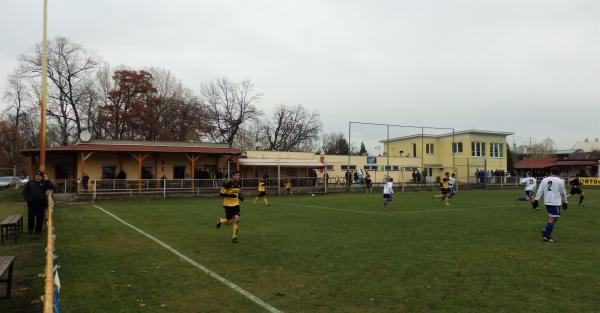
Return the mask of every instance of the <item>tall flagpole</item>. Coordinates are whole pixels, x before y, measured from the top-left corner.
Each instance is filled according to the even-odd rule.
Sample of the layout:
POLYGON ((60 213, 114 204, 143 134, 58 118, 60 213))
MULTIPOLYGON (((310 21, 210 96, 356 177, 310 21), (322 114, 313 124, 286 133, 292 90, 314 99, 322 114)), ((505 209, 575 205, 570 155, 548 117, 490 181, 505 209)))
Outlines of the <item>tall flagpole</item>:
POLYGON ((39 151, 40 155, 39 164, 39 170, 45 171, 46 159, 46 112, 47 90, 47 52, 48 48, 47 37, 47 0, 44 0, 43 17, 43 32, 42 53, 41 86, 41 116, 40 139, 40 144, 39 151))

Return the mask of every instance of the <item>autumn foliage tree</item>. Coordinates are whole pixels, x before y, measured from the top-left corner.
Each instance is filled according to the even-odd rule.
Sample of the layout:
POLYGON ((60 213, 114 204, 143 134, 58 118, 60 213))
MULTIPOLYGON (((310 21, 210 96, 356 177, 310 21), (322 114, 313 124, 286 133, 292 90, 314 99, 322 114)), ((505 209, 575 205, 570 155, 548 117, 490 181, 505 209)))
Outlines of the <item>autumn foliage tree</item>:
POLYGON ((119 70, 114 73, 112 78, 114 82, 114 88, 108 92, 107 102, 99 107, 96 124, 101 130, 104 138, 116 140, 137 139, 153 140, 160 136, 161 132, 161 128, 152 117, 152 107, 157 104, 156 89, 152 83, 152 75, 144 71, 119 70))

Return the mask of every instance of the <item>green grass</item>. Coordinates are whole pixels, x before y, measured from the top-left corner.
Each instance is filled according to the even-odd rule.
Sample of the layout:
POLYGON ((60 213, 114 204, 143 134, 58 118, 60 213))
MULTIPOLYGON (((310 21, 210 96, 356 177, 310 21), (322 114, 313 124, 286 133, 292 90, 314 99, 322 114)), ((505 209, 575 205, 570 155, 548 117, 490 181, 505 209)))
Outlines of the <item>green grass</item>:
MULTIPOLYGON (((285 312, 597 312, 600 307, 600 190, 587 190, 589 200, 584 208, 576 206, 577 197, 571 199, 571 207, 564 212, 554 231, 555 243, 543 243, 539 232, 546 219, 544 210, 534 211, 525 203, 513 203, 520 191, 512 190, 459 192, 449 208, 430 198, 432 193, 424 192, 397 194, 389 212, 383 211, 381 194, 358 194, 274 197, 269 208, 260 203, 253 207, 250 199, 243 203, 239 245, 230 243, 231 229, 228 225, 216 230, 214 224, 223 211, 217 198, 96 203, 101 207, 162 241, 268 303, 285 312)), ((62 312, 265 312, 263 308, 171 253, 161 246, 88 204, 62 204, 56 209, 57 245, 60 263, 62 312)))
MULTIPOLYGON (((25 234, 19 239, 17 244, 14 244, 14 240, 9 240, 2 246, 0 246, 0 255, 11 255, 16 257, 14 262, 13 277, 12 294, 10 299, 4 298, 0 298, 0 312, 17 313, 41 312, 41 304, 37 303, 40 297, 43 293, 43 278, 38 277, 38 274, 43 272, 44 268, 45 256, 44 250, 45 246, 45 238, 41 235, 28 235, 26 229, 25 234)), ((24 218, 25 228, 27 223, 27 210, 25 202, 22 199, 21 190, 9 189, 0 191, 0 221, 12 214, 21 213, 24 218)), ((5 283, 0 283, 0 297, 4 297, 6 293, 5 283)))

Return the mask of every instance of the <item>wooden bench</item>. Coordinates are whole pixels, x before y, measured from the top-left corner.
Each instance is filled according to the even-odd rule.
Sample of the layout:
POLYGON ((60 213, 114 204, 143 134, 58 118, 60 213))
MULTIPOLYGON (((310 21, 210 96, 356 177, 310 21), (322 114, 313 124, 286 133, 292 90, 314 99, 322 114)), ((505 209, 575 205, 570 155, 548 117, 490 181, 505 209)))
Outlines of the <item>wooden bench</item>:
POLYGON ((0 225, 0 242, 3 246, 5 239, 13 238, 17 244, 17 240, 23 232, 23 219, 21 214, 13 214, 4 219, 4 220, 0 225))
POLYGON ((12 282, 13 266, 15 256, 0 256, 0 278, 8 271, 8 274, 6 279, 0 279, 0 283, 1 282, 6 282, 7 288, 6 298, 10 298, 12 282))

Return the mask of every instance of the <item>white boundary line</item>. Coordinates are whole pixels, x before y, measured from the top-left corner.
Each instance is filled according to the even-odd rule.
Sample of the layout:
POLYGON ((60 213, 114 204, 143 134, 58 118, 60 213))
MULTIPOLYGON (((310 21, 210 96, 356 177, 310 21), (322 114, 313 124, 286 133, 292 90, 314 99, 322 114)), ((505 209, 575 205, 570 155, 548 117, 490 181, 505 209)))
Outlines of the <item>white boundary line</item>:
MULTIPOLYGON (((455 208, 433 209, 429 210, 409 211, 398 211, 388 210, 388 212, 376 212, 372 211, 356 210, 340 208, 334 208, 321 206, 287 203, 286 205, 301 207, 314 208, 329 210, 350 212, 357 213, 376 215, 385 215, 408 214, 424 213, 435 212, 458 211, 477 209, 503 208, 519 206, 523 206, 523 203, 508 205, 492 206, 476 207, 455 208)), ((600 200, 586 201, 589 202, 596 202, 600 201, 600 200)), ((544 204, 540 204, 541 207, 544 204)))
POLYGON ((136 227, 126 222, 110 212, 96 205, 93 206, 127 226, 135 230, 146 237, 154 241, 166 249, 189 263, 220 282, 241 294, 252 301, 270 312, 278 313, 282 312, 234 283, 221 276, 199 263, 190 258, 158 239, 136 227))

